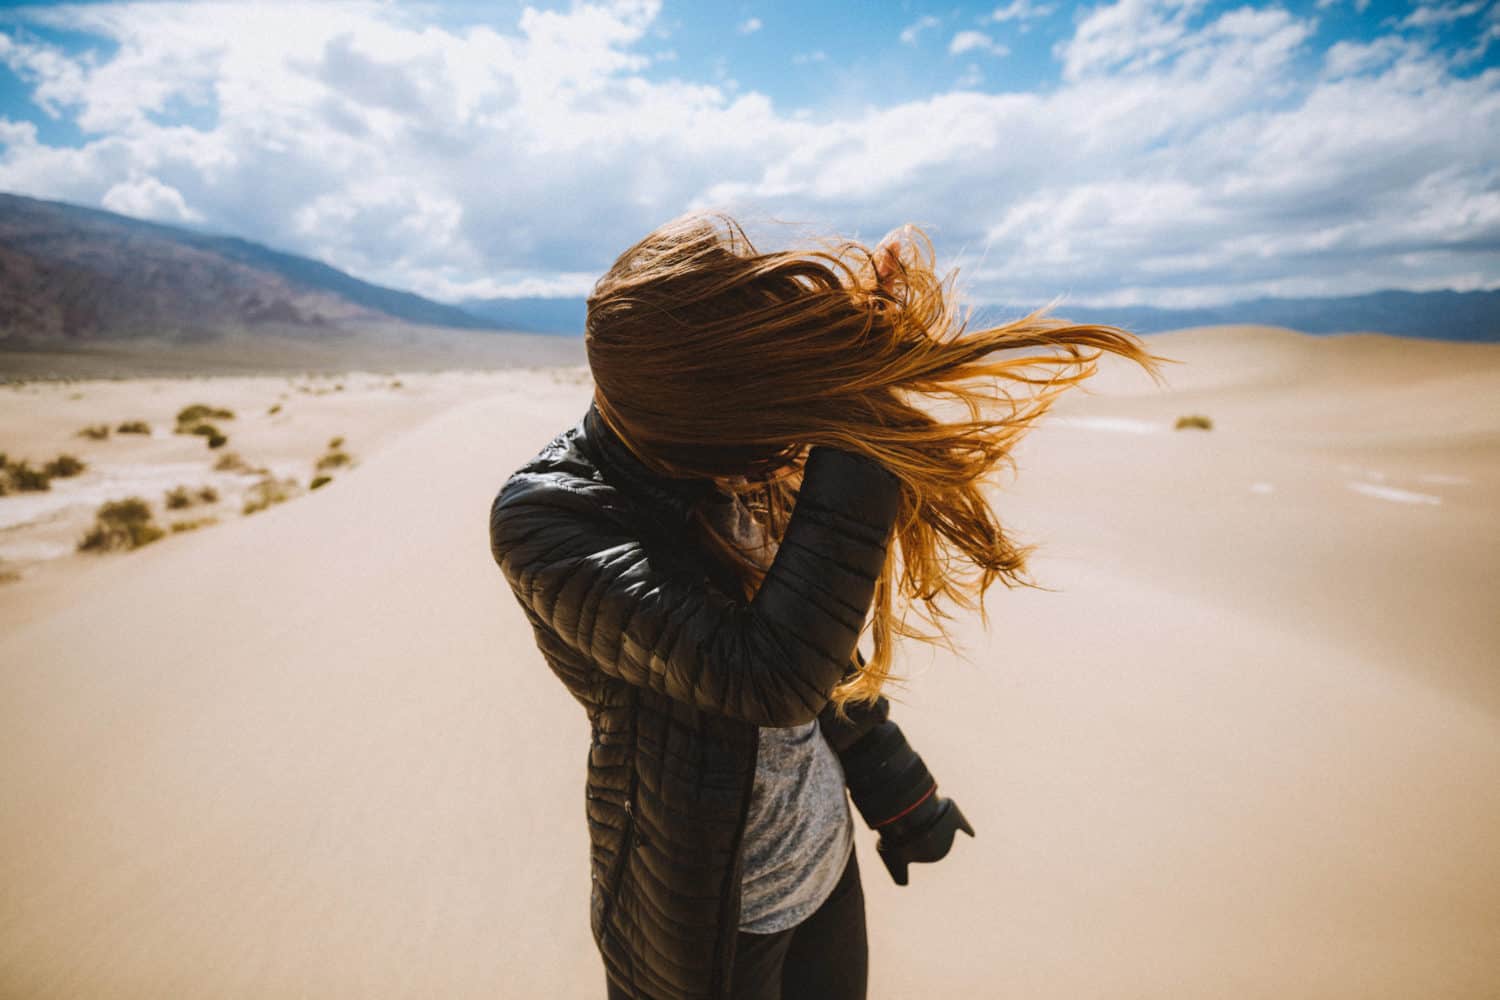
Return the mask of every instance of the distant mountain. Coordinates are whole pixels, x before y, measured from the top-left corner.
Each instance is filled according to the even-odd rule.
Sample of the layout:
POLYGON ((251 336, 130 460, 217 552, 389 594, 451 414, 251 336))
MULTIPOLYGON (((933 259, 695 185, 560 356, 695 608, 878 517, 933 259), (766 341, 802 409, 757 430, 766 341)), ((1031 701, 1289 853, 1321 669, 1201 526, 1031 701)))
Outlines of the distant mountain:
MULTIPOLYGON (((1214 307, 1190 309, 1164 309, 1136 306, 1105 308, 1059 305, 1052 313, 1078 322, 1116 325, 1145 335, 1190 327, 1235 324, 1277 325, 1312 334, 1371 332, 1410 337, 1459 341, 1500 341, 1500 290, 1467 292, 1442 291, 1424 292, 1384 291, 1351 297, 1286 299, 1264 298, 1214 307)), ((1026 307, 986 306, 975 308, 975 323, 992 324, 1027 313, 1026 307)))
MULTIPOLYGON (((34 347, 52 349, 152 337, 183 343, 208 341, 225 334, 273 333, 284 338, 326 342, 348 331, 407 325, 481 331, 501 330, 578 336, 585 332, 586 304, 583 298, 484 299, 448 304, 364 282, 325 264, 232 237, 142 221, 96 209, 0 193, 0 348, 34 347)), ((1061 305, 1053 312, 1068 319, 1117 325, 1145 334, 1194 326, 1248 323, 1281 326, 1316 334, 1360 331, 1459 341, 1500 341, 1500 290, 1472 292, 1382 292, 1341 298, 1261 299, 1201 309, 1107 308, 1061 305)), ((1026 313, 1026 306, 977 306, 974 323, 991 324, 1026 313)))
POLYGON ((466 312, 483 318, 504 329, 550 334, 581 335, 585 332, 586 300, 582 298, 530 298, 468 299, 455 304, 466 312))
MULTIPOLYGON (((1276 325, 1308 333, 1375 332, 1410 337, 1464 341, 1500 341, 1500 290, 1469 292, 1438 291, 1430 292, 1385 291, 1352 297, 1289 299, 1265 298, 1208 308, 1168 309, 1138 306, 1103 308, 1060 304, 1052 314, 1080 322, 1116 325, 1143 334, 1200 326, 1235 324, 1276 325)), ((474 300, 458 303, 464 310, 488 318, 509 329, 548 333, 581 334, 587 308, 583 298, 474 300)), ((1025 314, 1030 308, 1021 306, 986 305, 975 307, 975 324, 996 324, 1025 314)))
POLYGON ((370 324, 402 324, 469 329, 494 329, 490 321, 416 295, 363 282, 320 262, 277 251, 242 239, 146 222, 100 210, 0 193, 0 344, 65 347, 93 342, 159 337, 188 342, 259 329, 272 330, 283 336, 328 336, 370 324))

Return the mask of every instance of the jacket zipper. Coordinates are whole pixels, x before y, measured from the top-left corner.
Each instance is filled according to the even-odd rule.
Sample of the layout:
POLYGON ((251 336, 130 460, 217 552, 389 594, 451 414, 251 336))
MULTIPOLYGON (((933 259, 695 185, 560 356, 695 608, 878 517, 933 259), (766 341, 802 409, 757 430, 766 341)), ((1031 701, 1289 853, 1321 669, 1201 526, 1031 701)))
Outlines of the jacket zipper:
MULTIPOLYGON (((636 761, 632 756, 627 793, 623 805, 625 813, 625 821, 621 834, 620 848, 606 875, 605 902, 600 921, 602 934, 609 934, 608 922, 615 905, 625 865, 634 849, 635 821, 633 803, 637 787, 636 761)), ((632 747, 635 742, 635 730, 637 726, 638 697, 633 690, 631 694, 632 736, 632 747)))
POLYGON ((720 938, 717 949, 718 959, 715 975, 714 993, 722 999, 730 996, 732 967, 738 930, 738 911, 730 913, 730 901, 737 896, 737 883, 742 877, 742 851, 743 837, 747 821, 759 751, 759 731, 752 726, 751 754, 739 811, 739 821, 731 851, 730 884, 721 901, 720 916, 720 938))

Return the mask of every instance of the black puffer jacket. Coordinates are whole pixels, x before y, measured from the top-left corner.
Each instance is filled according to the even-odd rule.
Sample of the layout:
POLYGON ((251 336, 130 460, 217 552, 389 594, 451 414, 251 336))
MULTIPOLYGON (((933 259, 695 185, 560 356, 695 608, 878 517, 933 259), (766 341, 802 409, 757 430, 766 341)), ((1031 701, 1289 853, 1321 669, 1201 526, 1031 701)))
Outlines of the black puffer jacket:
POLYGON ((856 648, 886 551, 901 488, 896 477, 865 457, 818 446, 809 451, 799 496, 775 560, 754 599, 747 604, 727 570, 687 540, 688 510, 715 489, 711 481, 662 479, 639 462, 591 404, 583 418, 553 440, 503 484, 489 512, 492 553, 529 619, 543 657, 592 720, 584 805, 591 839, 591 928, 609 977, 633 996, 661 1000, 727 997, 739 918, 743 831, 756 764, 757 726, 794 726, 815 719, 844 764, 856 806, 871 827, 933 795, 932 778, 888 719, 889 703, 851 707, 849 721, 834 720, 829 693, 860 660, 856 648))

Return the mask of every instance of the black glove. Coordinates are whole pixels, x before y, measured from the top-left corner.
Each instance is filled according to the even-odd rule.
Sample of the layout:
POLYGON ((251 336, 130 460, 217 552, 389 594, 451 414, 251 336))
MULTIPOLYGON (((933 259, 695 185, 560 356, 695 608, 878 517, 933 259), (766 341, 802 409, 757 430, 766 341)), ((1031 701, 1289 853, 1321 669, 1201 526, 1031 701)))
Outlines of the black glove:
POLYGON ((936 783, 919 755, 912 750, 898 726, 887 719, 880 723, 840 755, 852 799, 868 826, 880 833, 877 850, 897 885, 908 885, 907 868, 913 862, 935 862, 948 854, 958 828, 974 836, 972 827, 952 800, 938 795, 936 783))

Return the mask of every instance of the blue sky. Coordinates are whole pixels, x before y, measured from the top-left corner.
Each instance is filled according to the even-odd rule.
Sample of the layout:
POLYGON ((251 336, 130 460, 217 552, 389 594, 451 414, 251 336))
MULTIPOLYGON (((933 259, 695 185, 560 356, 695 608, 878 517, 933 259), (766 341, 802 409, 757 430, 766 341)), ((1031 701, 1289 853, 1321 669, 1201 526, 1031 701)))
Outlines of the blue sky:
POLYGON ((323 259, 361 277, 451 300, 472 296, 581 295, 619 252, 659 223, 692 208, 723 208, 741 217, 768 247, 827 232, 873 241, 906 221, 924 226, 972 302, 1198 305, 1266 295, 1355 294, 1380 288, 1500 287, 1500 1, 1230 3, 832 3, 600 0, 594 3, 44 4, 0 9, 0 189, 242 236, 323 259))

